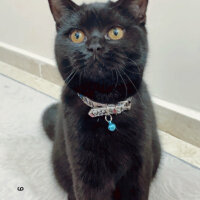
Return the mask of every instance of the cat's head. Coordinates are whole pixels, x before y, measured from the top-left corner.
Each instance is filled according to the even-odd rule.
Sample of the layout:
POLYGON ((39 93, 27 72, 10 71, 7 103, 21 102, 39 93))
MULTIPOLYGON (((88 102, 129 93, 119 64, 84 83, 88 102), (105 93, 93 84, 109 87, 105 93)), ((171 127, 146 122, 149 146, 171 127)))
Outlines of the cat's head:
POLYGON ((70 88, 76 92, 86 96, 98 102, 107 103, 115 103, 135 94, 140 85, 147 55, 147 43, 145 26, 146 16, 146 11, 148 0, 120 0, 116 2, 85 4, 79 6, 70 0, 49 0, 51 10, 56 23, 57 33, 55 44, 55 53, 56 59, 61 75, 70 88))

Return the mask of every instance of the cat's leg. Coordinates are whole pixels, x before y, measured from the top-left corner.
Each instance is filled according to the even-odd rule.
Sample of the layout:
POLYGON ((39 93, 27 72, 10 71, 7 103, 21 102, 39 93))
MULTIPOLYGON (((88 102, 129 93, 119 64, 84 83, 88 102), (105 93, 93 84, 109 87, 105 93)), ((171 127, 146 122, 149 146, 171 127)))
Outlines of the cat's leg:
POLYGON ((68 199, 71 200, 76 200, 74 193, 73 186, 72 176, 68 159, 67 155, 65 151, 65 145, 63 131, 63 123, 62 116, 61 112, 58 111, 57 121, 55 129, 56 130, 55 135, 53 150, 52 158, 55 176, 60 185, 68 194, 68 199))
POLYGON ((74 197, 73 185, 71 173, 68 161, 66 156, 59 153, 58 151, 54 150, 53 157, 53 164, 55 176, 61 187, 67 192, 68 196, 68 200, 76 200, 75 195, 74 197))
POLYGON ((84 183, 83 182, 82 180, 74 178, 73 181, 75 181, 74 188, 76 199, 77 200, 112 200, 112 194, 114 190, 114 186, 113 181, 107 182, 102 186, 95 187, 84 183))
POLYGON ((59 104, 54 104, 52 105, 46 109, 42 117, 42 124, 45 131, 49 138, 54 141, 53 151, 52 158, 53 165, 55 176, 61 186, 68 194, 68 200, 76 200, 74 195, 72 179, 71 173, 67 156, 64 150, 65 148, 63 132, 62 127, 62 119, 59 110, 59 104))
POLYGON ((105 160, 99 158, 99 156, 90 151, 83 151, 83 149, 81 149, 82 154, 78 153, 77 154, 76 143, 72 143, 71 141, 67 140, 68 141, 66 145, 68 147, 66 150, 68 153, 70 150, 69 157, 69 161, 72 172, 73 187, 76 199, 77 200, 112 200, 112 195, 115 188, 115 183, 113 174, 111 174, 109 169, 107 169, 106 165, 105 160), (73 146, 74 147, 69 146, 73 144, 73 146))
POLYGON ((133 168, 128 171, 125 176, 122 177, 117 184, 117 189, 119 190, 120 198, 118 199, 123 200, 148 200, 149 193, 149 189, 152 177, 152 169, 151 165, 147 167, 145 168, 147 169, 141 169, 138 171, 137 171, 133 168))

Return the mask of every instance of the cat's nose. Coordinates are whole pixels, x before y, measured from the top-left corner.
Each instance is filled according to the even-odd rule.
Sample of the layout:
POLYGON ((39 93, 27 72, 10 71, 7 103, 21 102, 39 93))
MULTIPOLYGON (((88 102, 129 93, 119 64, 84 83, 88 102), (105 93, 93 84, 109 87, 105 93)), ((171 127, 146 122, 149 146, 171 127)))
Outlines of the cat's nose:
POLYGON ((97 52, 101 51, 102 47, 102 45, 98 43, 93 43, 89 45, 87 49, 89 49, 87 50, 93 53, 99 53, 97 52))

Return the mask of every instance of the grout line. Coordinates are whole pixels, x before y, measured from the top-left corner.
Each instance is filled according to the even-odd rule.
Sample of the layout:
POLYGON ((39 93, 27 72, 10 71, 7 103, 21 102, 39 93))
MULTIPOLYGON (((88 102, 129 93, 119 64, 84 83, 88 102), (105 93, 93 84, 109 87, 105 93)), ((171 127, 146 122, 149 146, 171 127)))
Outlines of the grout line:
POLYGON ((41 64, 42 66, 41 62, 38 67, 39 69, 39 74, 41 78, 43 78, 42 71, 41 66, 42 68, 41 64))

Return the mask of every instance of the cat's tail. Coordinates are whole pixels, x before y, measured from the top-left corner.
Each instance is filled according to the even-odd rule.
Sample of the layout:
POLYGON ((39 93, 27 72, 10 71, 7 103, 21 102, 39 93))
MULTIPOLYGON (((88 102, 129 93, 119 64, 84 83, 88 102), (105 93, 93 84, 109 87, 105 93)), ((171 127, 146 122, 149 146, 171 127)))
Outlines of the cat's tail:
POLYGON ((45 110, 42 117, 42 122, 43 128, 45 131, 48 137, 52 140, 54 140, 55 132, 56 119, 58 107, 58 104, 54 104, 52 105, 45 110))

